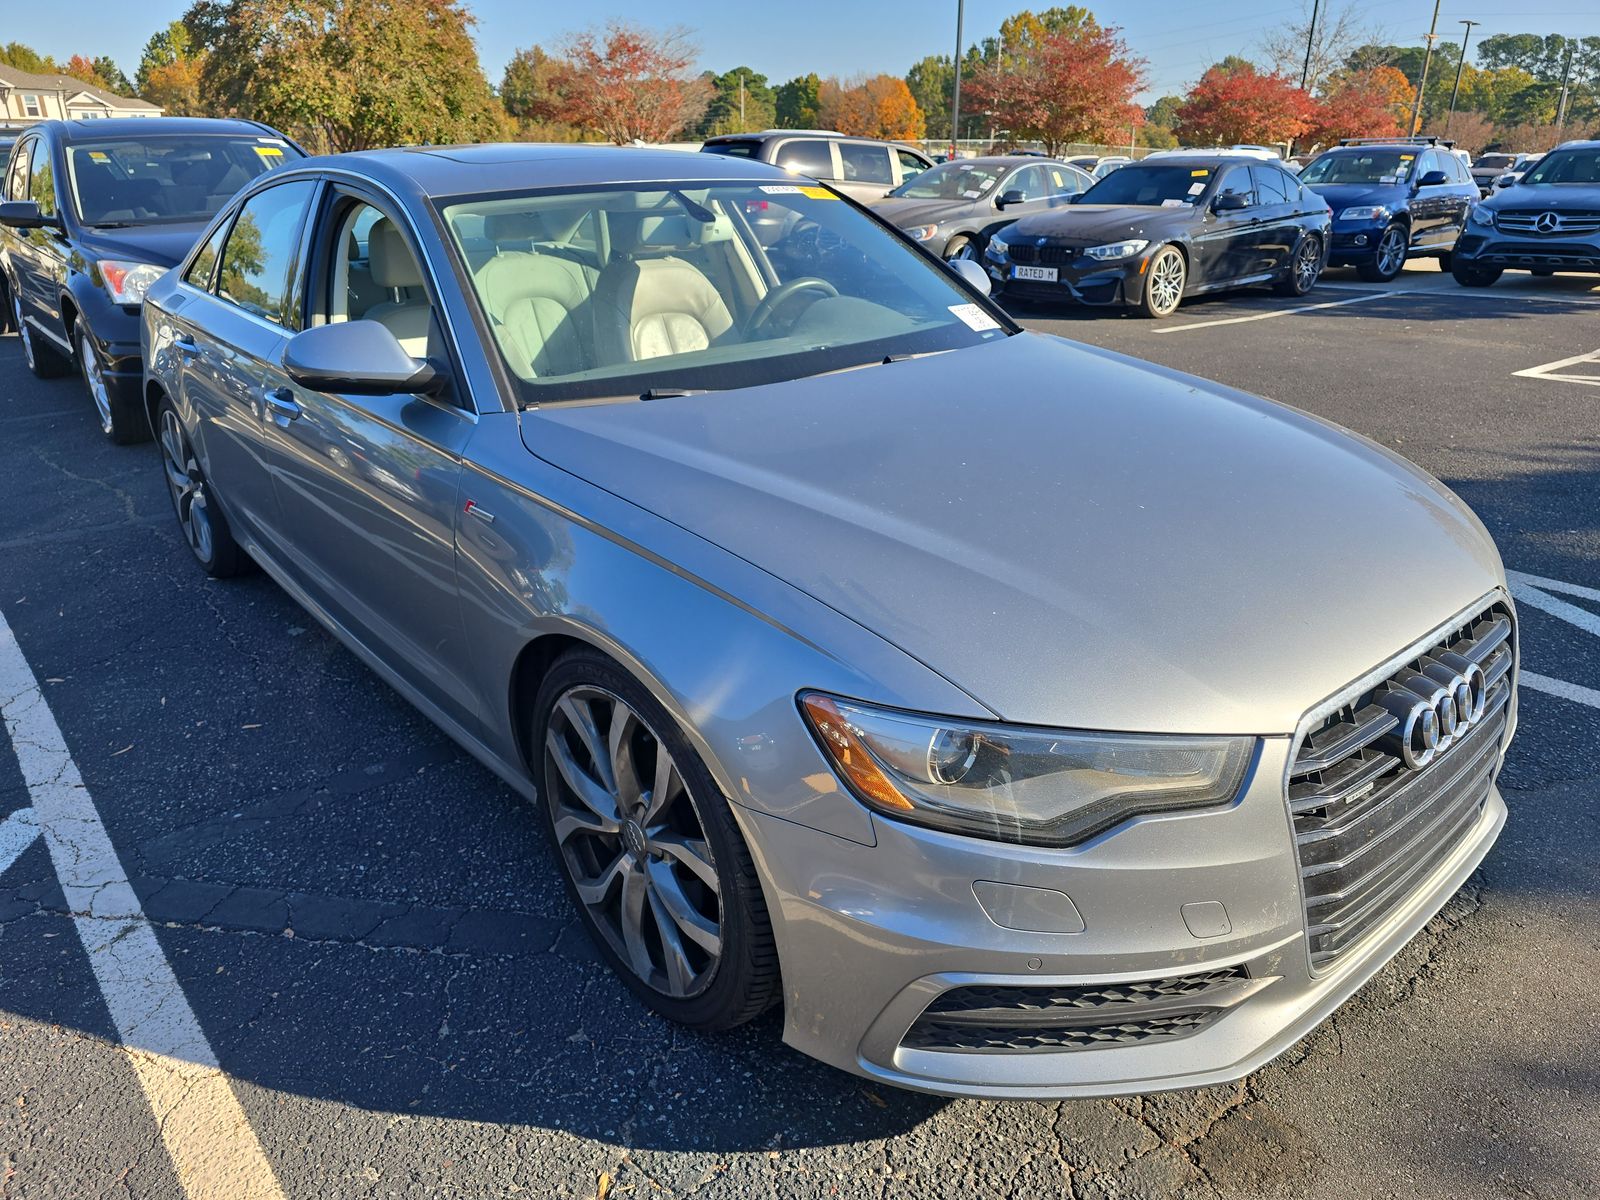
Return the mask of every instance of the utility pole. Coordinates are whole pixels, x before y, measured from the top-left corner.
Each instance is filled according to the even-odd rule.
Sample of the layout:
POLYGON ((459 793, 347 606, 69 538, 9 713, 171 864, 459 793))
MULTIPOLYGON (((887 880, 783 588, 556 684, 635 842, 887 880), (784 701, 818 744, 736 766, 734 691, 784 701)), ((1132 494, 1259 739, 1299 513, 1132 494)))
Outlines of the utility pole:
POLYGON ((960 101, 960 95, 962 75, 962 54, 964 7, 964 0, 957 0, 957 12, 954 85, 952 106, 951 153, 952 161, 958 156, 960 101))
POLYGON ((746 90, 745 89, 745 71, 741 68, 739 79, 740 93, 740 128, 741 132, 747 131, 745 103, 746 90))
POLYGON ((1435 0, 1432 20, 1427 38, 1427 47, 1423 66, 1419 80, 1409 130, 1409 135, 1416 135, 1420 128, 1423 97, 1437 35, 1437 22, 1442 0, 1435 0))
POLYGON ((1300 88, 1303 92, 1307 89, 1316 27, 1319 11, 1319 0, 1313 0, 1313 7, 1307 33, 1306 51, 1300 88))
POLYGON ((1459 22, 1465 26, 1462 46, 1444 131, 1447 137, 1457 102, 1471 28, 1482 22, 1463 19, 1459 22))
POLYGON ((1569 93, 1569 86, 1575 40, 1568 38, 1556 119, 1556 140, 1559 144, 1564 126, 1569 93))

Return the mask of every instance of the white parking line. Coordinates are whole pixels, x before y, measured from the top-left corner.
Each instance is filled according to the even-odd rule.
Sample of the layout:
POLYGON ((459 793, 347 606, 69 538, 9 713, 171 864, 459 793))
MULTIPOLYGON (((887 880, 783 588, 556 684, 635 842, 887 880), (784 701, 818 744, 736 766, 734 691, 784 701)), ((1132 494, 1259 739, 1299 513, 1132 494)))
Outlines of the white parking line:
POLYGON ((32 808, 24 808, 9 814, 0 825, 0 873, 6 871, 40 834, 32 808))
MULTIPOLYGON (((120 1047, 139 1079, 179 1182, 189 1200, 282 1200, 283 1195, 258 1141, 147 920, 55 720, 8 624, 0 613, 0 711, 32 802, 32 819, 45 838, 66 903, 121 1040, 120 1047)), ((12 813, 6 824, 19 838, 29 822, 12 813)))
POLYGON ((1548 677, 1524 670, 1518 675, 1520 685, 1571 701, 1600 709, 1600 691, 1548 677))
POLYGON ((1312 311, 1360 303, 1405 294, 1400 292, 1385 291, 1381 292, 1367 292, 1347 299, 1320 303, 1292 308, 1274 310, 1246 316, 1227 318, 1176 325, 1163 325, 1155 328, 1154 333, 1165 334, 1278 318, 1312 311))
POLYGON ((1514 597, 1521 603, 1556 617, 1596 637, 1600 637, 1600 615, 1551 595, 1548 591, 1559 591, 1585 598, 1600 599, 1600 591, 1583 587, 1527 576, 1514 572, 1506 572, 1514 597))
POLYGON ((1539 378, 1590 386, 1600 386, 1600 374, 1587 374, 1555 373, 1569 367, 1587 363, 1593 363, 1600 367, 1600 349, 1591 352, 1512 372, 1513 377, 1539 378))

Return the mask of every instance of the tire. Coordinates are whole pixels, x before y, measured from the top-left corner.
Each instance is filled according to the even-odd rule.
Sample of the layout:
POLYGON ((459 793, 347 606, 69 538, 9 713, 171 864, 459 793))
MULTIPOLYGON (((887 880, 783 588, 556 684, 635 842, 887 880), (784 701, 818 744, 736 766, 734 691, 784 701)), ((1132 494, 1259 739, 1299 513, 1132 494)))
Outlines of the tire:
POLYGON ((1474 267, 1456 259, 1452 264, 1451 274, 1459 285, 1470 287, 1488 287, 1495 283, 1502 274, 1502 268, 1480 268, 1474 267))
POLYGON ((0 275, 0 335, 10 331, 14 322, 10 297, 9 289, 3 275, 0 275))
POLYGON ((1405 226, 1398 222, 1391 222, 1380 236, 1379 244, 1371 260, 1360 263, 1357 268, 1359 277, 1366 282, 1389 282, 1399 274, 1406 260, 1407 238, 1405 226))
POLYGON ((181 419, 170 399, 163 397, 158 408, 156 421, 164 475, 181 531, 195 558, 206 574, 214 578, 226 578, 240 574, 250 567, 249 558, 233 537, 223 514, 211 495, 209 482, 204 478, 181 419))
POLYGON ((1321 238, 1314 234, 1306 234, 1295 248, 1286 277, 1274 286, 1274 292, 1280 296, 1297 297, 1307 295, 1315 286, 1323 269, 1321 238))
POLYGON ((725 1030, 755 1018, 777 999, 781 977, 771 926, 752 859, 723 794, 670 715, 648 691, 611 659, 587 647, 561 656, 543 679, 534 702, 530 741, 546 828, 580 919, 609 965, 647 1006, 668 1019, 702 1031, 725 1030), (661 751, 670 757, 666 804, 655 805, 661 751), (625 722, 620 740, 612 738, 617 720, 625 722))
POLYGON ((150 434, 142 406, 126 397, 113 395, 107 385, 99 355, 92 336, 83 321, 79 319, 74 326, 74 337, 81 376, 95 406, 102 433, 115 444, 126 445, 148 440, 150 434))
POLYGON ((964 258, 978 263, 981 253, 977 244, 973 239, 964 235, 956 235, 947 242, 943 252, 943 261, 952 262, 964 258))
POLYGON ((1440 271, 1446 273, 1452 272, 1453 266, 1453 252, 1446 251, 1437 256, 1437 260, 1440 271))
POLYGON ((1546 267, 1535 267, 1530 270, 1531 275, 1537 278, 1545 278, 1552 277, 1556 272, 1554 268, 1546 267))
POLYGON ((1168 244, 1159 248, 1151 258, 1144 275, 1144 282, 1136 309, 1141 316, 1152 319, 1160 319, 1171 315, 1180 306, 1187 275, 1187 264, 1182 253, 1175 246, 1168 244))
POLYGON ((25 363, 37 378, 46 379, 59 377, 71 371, 73 365, 70 359, 48 344, 40 341, 24 320, 19 292, 9 288, 11 298, 12 320, 17 329, 24 353, 25 363))

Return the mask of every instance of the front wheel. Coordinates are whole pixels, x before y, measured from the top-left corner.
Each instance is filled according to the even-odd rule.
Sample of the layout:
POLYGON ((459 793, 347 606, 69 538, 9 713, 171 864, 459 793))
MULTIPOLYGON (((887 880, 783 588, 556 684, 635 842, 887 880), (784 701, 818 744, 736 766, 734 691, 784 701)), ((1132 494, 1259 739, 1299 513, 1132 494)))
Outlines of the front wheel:
POLYGON ((1398 223, 1392 223, 1384 229, 1372 259, 1358 265, 1358 276, 1366 282, 1389 282, 1399 274, 1405 263, 1407 248, 1407 234, 1405 228, 1398 223))
POLYGON ((1181 302, 1186 283, 1187 265, 1182 253, 1175 246, 1167 245, 1160 248, 1151 258, 1145 273, 1144 284, 1136 309, 1143 317, 1155 319, 1164 318, 1175 312, 1181 302))
POLYGON ((157 421, 162 462, 170 496, 185 540, 203 570, 215 579, 235 576, 249 567, 249 559, 234 539, 223 515, 215 504, 181 420, 170 399, 163 397, 158 410, 157 421))
POLYGON ((1439 270, 1444 273, 1451 273, 1453 269, 1453 252, 1449 251, 1445 251, 1437 256, 1439 270))
POLYGON ((149 435, 141 405, 128 398, 114 394, 106 378, 102 363, 86 325, 80 320, 76 327, 76 344, 81 373, 86 387, 95 404, 102 433, 114 443, 124 445, 145 440, 149 435))
POLYGON ((1306 234, 1295 249, 1288 274, 1276 287, 1276 294, 1293 297, 1303 296, 1311 291, 1320 277, 1322 269, 1322 250, 1320 238, 1313 234, 1306 234))
POLYGON ((1499 279, 1502 273, 1502 268, 1479 268, 1456 259, 1452 264, 1451 274, 1459 285, 1470 287, 1489 287, 1499 279))
POLYGON ((752 858, 719 787, 674 721, 653 695, 611 659, 586 648, 560 658, 541 683, 534 707, 531 760, 540 764, 541 807, 566 881, 583 923, 613 970, 647 1006, 669 1019, 706 1031, 731 1028, 760 1014, 778 997, 779 975, 775 943, 752 858))
POLYGON ((944 249, 943 258, 945 262, 968 261, 977 262, 981 256, 976 243, 970 238, 963 235, 958 235, 951 238, 944 249))

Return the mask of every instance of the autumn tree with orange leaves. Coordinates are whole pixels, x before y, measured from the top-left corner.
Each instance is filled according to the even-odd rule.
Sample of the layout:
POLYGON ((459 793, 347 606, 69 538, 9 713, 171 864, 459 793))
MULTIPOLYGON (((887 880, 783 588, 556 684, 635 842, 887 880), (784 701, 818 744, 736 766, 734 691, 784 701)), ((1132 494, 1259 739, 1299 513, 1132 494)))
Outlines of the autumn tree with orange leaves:
POLYGON ((903 79, 883 73, 847 87, 832 79, 823 81, 819 90, 819 118, 825 127, 847 134, 901 141, 922 138, 925 128, 925 117, 903 79))
POLYGON ((595 131, 614 144, 668 141, 701 118, 712 96, 709 82, 689 74, 697 53, 684 30, 653 31, 627 22, 610 21, 602 31, 588 30, 573 36, 562 48, 559 76, 551 86, 560 99, 553 117, 568 124, 595 131))
POLYGON ((1194 146, 1224 146, 1234 144, 1271 144, 1288 142, 1302 137, 1312 126, 1319 110, 1316 102, 1285 75, 1261 73, 1248 61, 1213 66, 1190 91, 1176 112, 1176 131, 1186 144, 1194 146))
MULTIPOLYGON (((1072 142, 1111 143, 1126 140, 1130 127, 1143 121, 1143 111, 1132 101, 1142 82, 1144 61, 1134 58, 1115 27, 1100 26, 1086 10, 1073 8, 1047 11, 1045 18, 1060 16, 1058 20, 1033 19, 1002 55, 974 70, 967 88, 975 110, 987 112, 995 125, 1008 131, 1012 140, 1040 141, 1049 154, 1072 142)), ((1033 18, 1031 12, 1012 19, 1033 18)))
POLYGON ((1342 138, 1365 137, 1392 137, 1401 135, 1412 97, 1411 85, 1403 73, 1394 67, 1380 66, 1370 70, 1341 72, 1332 78, 1318 101, 1304 140, 1313 145, 1330 145, 1342 138))

